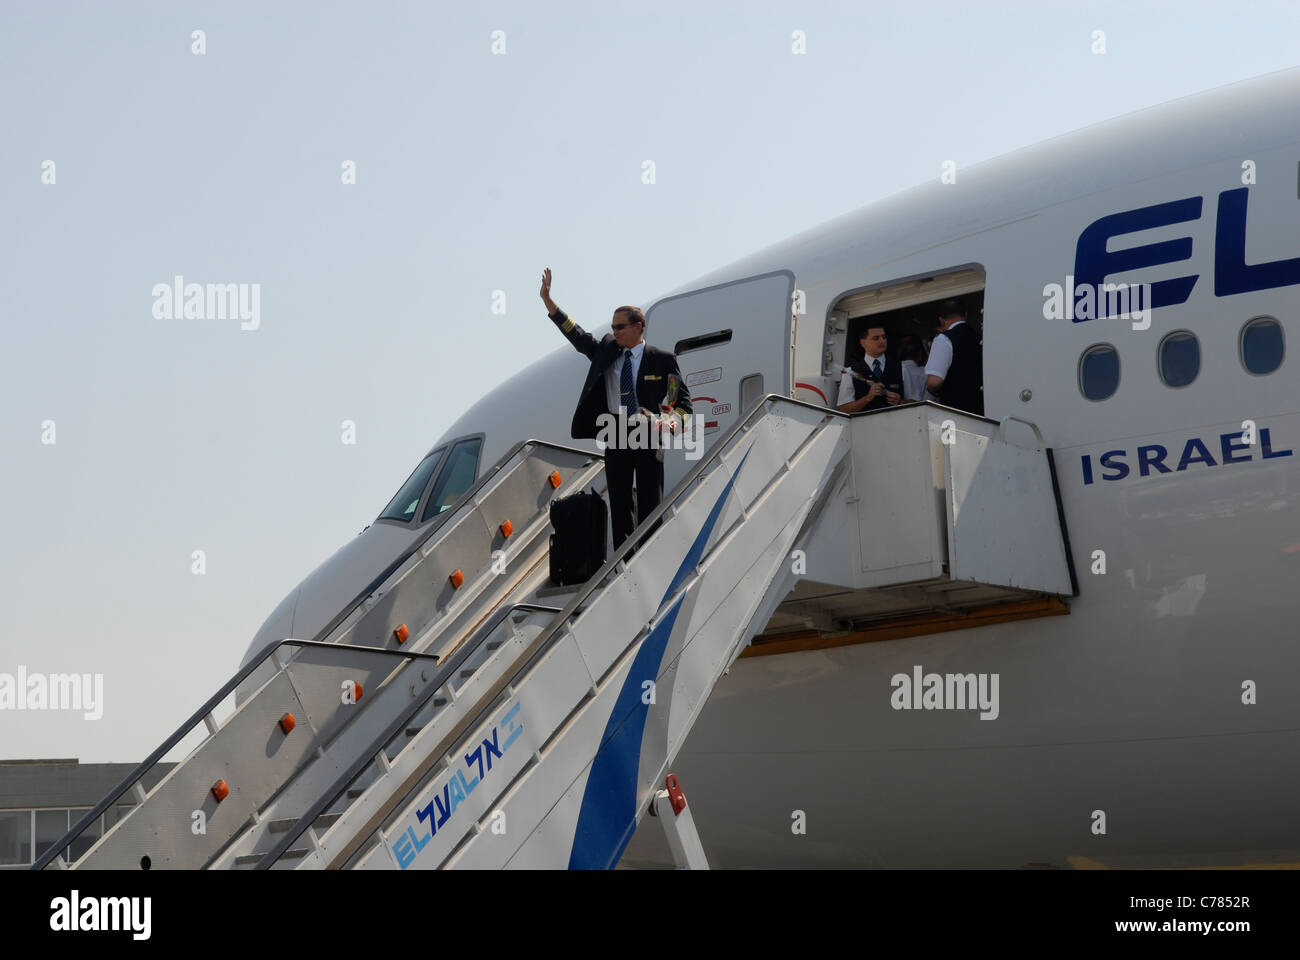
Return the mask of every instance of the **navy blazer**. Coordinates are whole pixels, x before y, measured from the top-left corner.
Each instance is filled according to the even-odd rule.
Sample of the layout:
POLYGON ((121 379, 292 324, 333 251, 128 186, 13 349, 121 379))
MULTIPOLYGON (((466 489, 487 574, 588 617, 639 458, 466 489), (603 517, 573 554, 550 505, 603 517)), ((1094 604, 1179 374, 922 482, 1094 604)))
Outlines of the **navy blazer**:
MULTIPOLYGON (((591 361, 571 424, 571 437, 578 439, 595 439, 598 430, 597 417, 610 413, 605 388, 605 371, 617 358, 621 350, 612 333, 604 335, 599 341, 560 310, 549 316, 573 346, 591 361)), ((657 413, 666 395, 670 376, 676 380, 676 396, 672 412, 685 418, 692 413, 689 391, 681 375, 675 354, 645 343, 635 386, 638 405, 657 413)))

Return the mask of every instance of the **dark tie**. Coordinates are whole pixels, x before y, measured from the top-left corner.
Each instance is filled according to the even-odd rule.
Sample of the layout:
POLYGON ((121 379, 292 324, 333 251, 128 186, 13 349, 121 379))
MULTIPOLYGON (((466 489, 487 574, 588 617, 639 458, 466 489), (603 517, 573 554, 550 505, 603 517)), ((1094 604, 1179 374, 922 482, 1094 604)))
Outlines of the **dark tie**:
POLYGON ((621 373, 621 402, 628 413, 635 412, 637 408, 634 381, 631 368, 632 360, 632 352, 630 348, 623 351, 623 363, 621 373))
POLYGON ((881 374, 881 369, 880 360, 876 359, 873 363, 872 367, 873 375, 879 381, 881 374))

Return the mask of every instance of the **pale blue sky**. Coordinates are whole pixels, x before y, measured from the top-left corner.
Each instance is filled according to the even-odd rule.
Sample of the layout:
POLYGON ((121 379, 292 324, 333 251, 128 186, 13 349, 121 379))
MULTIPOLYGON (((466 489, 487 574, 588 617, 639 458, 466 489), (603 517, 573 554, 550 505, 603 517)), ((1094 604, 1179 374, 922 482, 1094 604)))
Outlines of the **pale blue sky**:
POLYGON ((1290 3, 752 3, 491 3, 463 10, 421 3, 164 3, 0 4, 0 305, 5 333, 0 370, 0 591, 9 624, 0 637, 0 671, 104 673, 105 715, 0 711, 0 758, 78 757, 85 761, 138 761, 232 673, 257 627, 288 589, 377 515, 423 452, 486 388, 560 344, 536 297, 541 267, 555 269, 555 298, 574 314, 603 317, 614 303, 643 302, 751 251, 936 175, 943 159, 966 165, 1106 118, 1295 64, 1300 5, 1290 3), (237 320, 155 320, 151 288, 178 275, 203 283, 261 283, 261 329, 241 332, 237 320), (792 30, 807 31, 808 54, 791 55, 792 30), (207 575, 190 573, 192 550, 207 551, 207 575), (191 30, 206 30, 207 54, 191 54, 191 30), (356 421, 359 443, 340 443, 342 420, 356 421), (340 184, 342 161, 357 162, 357 185, 340 184), (57 421, 57 445, 40 443, 43 420, 57 421), (507 55, 491 55, 491 31, 505 31, 507 55), (657 184, 641 184, 642 160, 656 161, 657 184), (508 295, 506 317, 490 312, 495 289, 508 295), (1089 52, 1096 29, 1106 30, 1107 55, 1089 52), (41 184, 43 161, 56 162, 57 184, 41 184))

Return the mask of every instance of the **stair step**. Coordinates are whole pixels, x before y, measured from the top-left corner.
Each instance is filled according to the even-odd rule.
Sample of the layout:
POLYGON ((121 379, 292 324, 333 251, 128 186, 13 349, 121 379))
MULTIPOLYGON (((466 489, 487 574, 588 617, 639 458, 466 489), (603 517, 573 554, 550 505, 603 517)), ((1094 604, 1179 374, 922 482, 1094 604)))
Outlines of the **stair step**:
POLYGON ((466 679, 472 676, 476 672, 477 668, 472 666, 471 668, 467 668, 460 671, 460 676, 462 679, 466 679))
POLYGON ((574 584, 572 585, 549 585, 541 588, 536 591, 535 596, 538 600, 545 598, 571 594, 575 593, 582 588, 585 584, 574 584))

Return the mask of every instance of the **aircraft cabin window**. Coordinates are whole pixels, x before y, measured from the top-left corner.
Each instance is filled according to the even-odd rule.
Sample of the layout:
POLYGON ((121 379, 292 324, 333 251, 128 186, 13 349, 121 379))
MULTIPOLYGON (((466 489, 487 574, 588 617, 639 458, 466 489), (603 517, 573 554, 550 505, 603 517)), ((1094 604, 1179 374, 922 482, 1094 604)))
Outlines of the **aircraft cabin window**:
POLYGON ((1198 342, 1194 334, 1187 331, 1176 331, 1167 335, 1161 340, 1158 350, 1158 366, 1161 379, 1168 387, 1183 387, 1194 381, 1199 371, 1200 359, 1198 342))
POLYGON ((414 517, 422 495, 446 448, 438 448, 423 459, 380 515, 379 519, 387 519, 399 521, 408 521, 414 517))
POLYGON ((1098 401, 1106 399, 1113 395, 1118 385, 1120 370, 1119 355, 1115 348, 1108 344, 1097 344, 1085 350, 1079 361, 1079 387, 1081 392, 1087 399, 1098 401))
POLYGON ((461 441, 453 447, 446 463, 437 480, 421 517, 421 523, 447 509, 468 490, 475 480, 482 443, 481 436, 461 441))
POLYGON ((1284 342, 1282 329, 1278 321, 1270 317, 1261 317, 1252 320, 1245 324, 1242 330, 1240 340, 1240 351, 1242 362, 1247 371, 1256 375, 1265 375, 1274 372, 1281 365, 1284 354, 1284 342))

